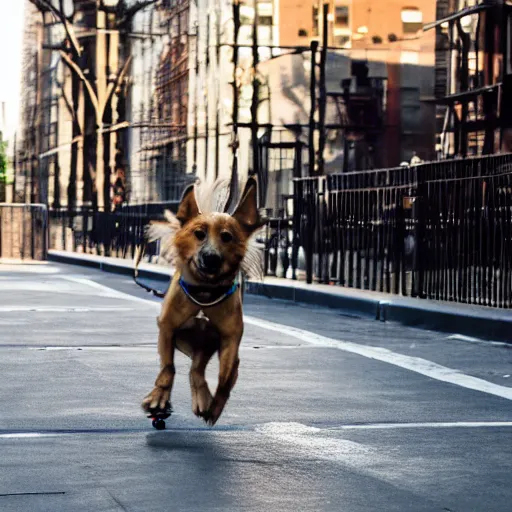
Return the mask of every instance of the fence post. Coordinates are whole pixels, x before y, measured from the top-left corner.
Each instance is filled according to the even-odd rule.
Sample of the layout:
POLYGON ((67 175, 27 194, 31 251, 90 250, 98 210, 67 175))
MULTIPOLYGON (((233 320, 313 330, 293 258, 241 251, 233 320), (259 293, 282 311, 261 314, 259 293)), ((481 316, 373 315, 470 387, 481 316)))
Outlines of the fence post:
POLYGON ((328 27, 329 5, 330 4, 326 3, 323 6, 323 24, 322 45, 320 61, 319 100, 319 121, 318 126, 319 136, 318 159, 318 175, 324 175, 324 155, 326 139, 325 125, 327 94, 326 85, 326 67, 328 40, 328 27))
POLYGON ((316 190, 311 189, 316 189, 315 185, 316 181, 309 180, 302 183, 306 185, 307 194, 304 194, 304 189, 302 195, 303 199, 306 203, 305 214, 305 241, 304 241, 306 256, 306 279, 308 284, 311 284, 313 280, 313 255, 315 231, 315 212, 316 190))
POLYGON ((426 218, 425 211, 426 188, 424 180, 424 173, 420 171, 417 176, 418 181, 417 186, 417 194, 413 206, 413 217, 415 221, 415 242, 413 264, 413 273, 414 279, 412 292, 412 296, 423 298, 426 296, 424 287, 425 271, 425 261, 428 261, 427 248, 425 241, 426 218))
POLYGON ((314 141, 316 125, 315 119, 316 105, 316 54, 319 46, 317 41, 311 41, 311 61, 310 84, 310 100, 311 104, 310 108, 309 127, 309 138, 308 142, 309 156, 308 158, 309 176, 313 176, 315 167, 315 139, 314 141))

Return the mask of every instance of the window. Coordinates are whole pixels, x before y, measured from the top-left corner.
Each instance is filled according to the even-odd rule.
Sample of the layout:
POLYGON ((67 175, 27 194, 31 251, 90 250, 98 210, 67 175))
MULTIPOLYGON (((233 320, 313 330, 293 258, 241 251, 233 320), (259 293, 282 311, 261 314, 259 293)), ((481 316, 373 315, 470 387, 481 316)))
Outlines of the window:
POLYGON ((259 16, 258 18, 258 22, 259 26, 272 26, 272 16, 259 16))
POLYGON ((298 37, 307 37, 308 35, 308 34, 307 30, 303 29, 299 29, 298 33, 298 37))
POLYGON ((348 6, 336 6, 335 9, 335 26, 338 27, 343 27, 345 28, 349 26, 349 10, 348 6))
POLYGON ((414 7, 407 7, 402 9, 401 14, 402 25, 404 34, 415 34, 422 29, 423 25, 423 17, 422 13, 418 8, 414 7))
POLYGON ((314 36, 318 36, 319 34, 319 10, 317 6, 313 6, 312 11, 312 35, 314 36))

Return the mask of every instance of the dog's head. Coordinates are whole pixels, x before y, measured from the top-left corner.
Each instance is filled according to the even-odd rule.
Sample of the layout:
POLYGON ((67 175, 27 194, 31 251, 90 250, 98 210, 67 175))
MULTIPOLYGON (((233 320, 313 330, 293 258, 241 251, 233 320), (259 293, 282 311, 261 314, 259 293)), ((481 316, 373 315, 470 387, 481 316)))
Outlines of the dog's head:
POLYGON ((189 187, 184 194, 176 215, 180 225, 174 237, 174 244, 177 266, 183 275, 198 282, 208 284, 217 284, 234 279, 239 270, 246 254, 249 238, 265 224, 259 213, 257 205, 257 180, 251 177, 248 181, 236 210, 232 215, 225 213, 202 213, 198 206, 193 186, 189 187))

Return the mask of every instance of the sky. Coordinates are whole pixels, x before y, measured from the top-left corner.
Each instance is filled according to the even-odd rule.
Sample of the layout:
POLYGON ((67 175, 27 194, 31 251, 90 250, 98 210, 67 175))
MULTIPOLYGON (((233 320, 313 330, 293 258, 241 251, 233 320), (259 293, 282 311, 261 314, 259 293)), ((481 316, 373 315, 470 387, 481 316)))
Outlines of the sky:
POLYGON ((21 62, 22 46, 23 24, 24 0, 0 0, 0 102, 6 102, 6 118, 5 135, 7 139, 11 139, 18 125, 19 111, 19 102, 21 75, 21 62))

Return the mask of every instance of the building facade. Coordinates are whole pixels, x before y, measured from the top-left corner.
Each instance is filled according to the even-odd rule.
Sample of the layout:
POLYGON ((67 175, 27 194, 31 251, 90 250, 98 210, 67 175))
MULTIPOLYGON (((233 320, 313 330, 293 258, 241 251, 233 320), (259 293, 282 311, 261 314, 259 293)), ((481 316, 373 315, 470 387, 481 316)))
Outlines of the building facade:
POLYGON ((437 148, 441 158, 462 157, 512 151, 512 4, 504 0, 438 0, 438 17, 436 22, 424 27, 436 33, 436 74, 437 136, 437 148))
POLYGON ((27 1, 22 80, 22 109, 17 157, 16 194, 18 200, 47 203, 52 209, 89 207, 112 210, 128 202, 164 201, 180 197, 185 167, 188 73, 188 1, 139 2, 131 0, 70 0, 62 3, 69 27, 65 28, 59 7, 50 8, 47 3, 27 1))
POLYGON ((131 123, 129 130, 129 141, 130 173, 128 177, 130 203, 137 203, 178 200, 184 185, 191 180, 186 175, 187 127, 189 88, 189 48, 190 44, 189 23, 190 0, 165 0, 141 12, 135 19, 131 49, 133 58, 132 73, 132 84, 129 100, 129 116, 131 123))
POLYGON ((50 12, 40 12, 27 0, 28 10, 26 64, 24 70, 26 108, 18 145, 17 194, 46 202, 55 208, 78 208, 86 206, 114 209, 124 204, 170 201, 178 198, 184 185, 195 177, 208 181, 230 176, 235 167, 241 180, 250 172, 260 172, 275 189, 270 194, 274 211, 282 207, 282 199, 291 192, 291 177, 318 172, 330 173, 399 165, 417 155, 423 159, 433 158, 436 107, 432 102, 435 83, 435 34, 420 31, 424 23, 435 20, 435 6, 425 0, 379 2, 367 0, 330 0, 326 22, 329 50, 326 56, 325 79, 326 87, 325 116, 320 111, 320 50, 313 65, 310 43, 323 41, 323 5, 317 1, 289 0, 161 0, 151 3, 132 0, 70 0, 64 2, 83 53, 79 57, 62 23, 50 12), (82 78, 57 48, 64 42, 68 56, 84 74, 82 78), (105 106, 99 116, 92 97, 105 106), (313 78, 318 82, 313 99, 310 92, 313 78), (320 145, 323 165, 317 163, 320 145), (316 151, 307 150, 312 140, 316 151))
MULTIPOLYGON (((291 177, 317 172, 319 167, 314 161, 309 165, 307 147, 309 143, 312 71, 310 46, 312 41, 323 42, 323 4, 315 1, 283 0, 239 3, 239 12, 233 3, 213 0, 202 0, 191 5, 190 32, 194 37, 190 55, 189 106, 187 170, 208 181, 230 174, 235 162, 241 179, 257 167, 267 172, 267 181, 274 183, 279 192, 268 196, 277 198, 268 206, 276 210, 280 209, 283 198, 291 192, 291 177), (255 55, 252 47, 255 33, 258 50, 255 55), (254 83, 257 87, 255 102, 254 83)), ((367 0, 331 0, 326 21, 329 50, 327 55, 326 74, 327 103, 325 109, 324 172, 337 172, 395 166, 416 156, 428 161, 435 157, 435 106, 429 102, 434 96, 435 74, 435 34, 422 32, 423 23, 435 20, 435 4, 428 0, 379 2, 367 0)), ((320 123, 318 108, 320 69, 314 65, 317 84, 315 123, 320 123)), ((316 65, 321 60, 319 51, 316 56, 316 65)))

